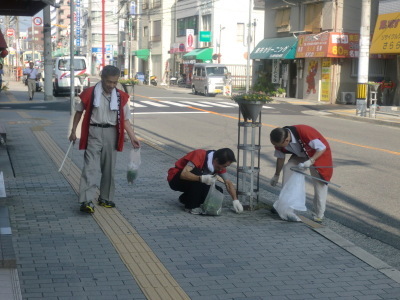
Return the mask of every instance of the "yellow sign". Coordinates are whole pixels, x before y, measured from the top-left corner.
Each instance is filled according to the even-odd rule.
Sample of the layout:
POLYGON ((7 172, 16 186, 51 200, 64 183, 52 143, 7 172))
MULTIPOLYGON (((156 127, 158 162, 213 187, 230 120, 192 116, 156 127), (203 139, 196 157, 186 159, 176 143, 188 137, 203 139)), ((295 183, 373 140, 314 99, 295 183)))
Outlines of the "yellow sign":
POLYGON ((322 58, 321 80, 321 91, 320 100, 323 101, 330 101, 331 80, 331 59, 329 58, 322 58))
POLYGON ((400 12, 396 12, 398 13, 394 13, 379 15, 376 24, 371 45, 370 52, 372 54, 400 54, 400 12))

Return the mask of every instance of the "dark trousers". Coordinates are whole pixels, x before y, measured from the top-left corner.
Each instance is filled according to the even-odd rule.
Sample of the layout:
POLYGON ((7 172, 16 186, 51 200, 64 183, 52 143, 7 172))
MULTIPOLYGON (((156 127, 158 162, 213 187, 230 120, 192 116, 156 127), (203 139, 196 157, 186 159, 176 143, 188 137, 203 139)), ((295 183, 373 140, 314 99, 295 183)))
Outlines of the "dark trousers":
MULTIPOLYGON (((184 192, 179 198, 180 202, 184 204, 186 209, 191 209, 196 208, 203 204, 210 188, 210 186, 200 182, 201 181, 189 181, 180 179, 181 171, 174 176, 174 177, 169 183, 172 190, 184 192)), ((201 172, 200 170, 195 168, 192 171, 193 174, 200 176, 201 172)), ((216 187, 216 188, 222 192, 222 190, 220 187, 216 187)))

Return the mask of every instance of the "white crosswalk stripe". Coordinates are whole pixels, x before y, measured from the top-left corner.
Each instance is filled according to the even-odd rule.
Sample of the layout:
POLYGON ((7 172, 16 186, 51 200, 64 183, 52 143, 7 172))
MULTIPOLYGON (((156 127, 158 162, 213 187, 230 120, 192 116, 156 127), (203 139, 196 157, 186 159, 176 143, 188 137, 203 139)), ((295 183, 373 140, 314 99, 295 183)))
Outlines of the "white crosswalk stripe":
POLYGON ((213 102, 201 101, 201 103, 207 104, 212 106, 223 107, 231 107, 231 106, 224 104, 220 104, 220 102, 213 102))
POLYGON ((152 106, 161 107, 168 107, 168 106, 156 101, 139 101, 142 103, 147 104, 152 106))
MULTIPOLYGON (((138 101, 134 100, 136 101, 131 101, 130 106, 132 108, 147 107, 151 106, 158 107, 168 107, 170 106, 187 107, 191 106, 196 107, 218 107, 233 108, 237 108, 239 104, 232 102, 228 102, 218 101, 214 102, 208 101, 169 101, 163 100, 159 102, 157 101, 145 100, 147 101, 138 101)), ((273 107, 268 106, 264 105, 263 108, 266 109, 273 109, 273 107)))
POLYGON ((207 107, 213 107, 210 105, 202 104, 198 102, 184 101, 180 101, 180 102, 188 104, 192 106, 207 107))
POLYGON ((162 102, 168 104, 175 106, 184 107, 188 107, 188 105, 180 103, 180 102, 164 101, 162 102))

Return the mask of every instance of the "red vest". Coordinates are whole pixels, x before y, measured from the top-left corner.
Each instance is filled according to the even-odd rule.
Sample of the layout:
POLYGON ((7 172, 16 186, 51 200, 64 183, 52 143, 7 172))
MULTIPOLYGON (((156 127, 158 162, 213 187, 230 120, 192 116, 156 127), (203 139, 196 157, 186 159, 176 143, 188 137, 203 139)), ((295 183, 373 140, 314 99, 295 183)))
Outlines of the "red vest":
MULTIPOLYGON (((196 168, 202 169, 206 162, 207 158, 207 151, 205 150, 199 149, 191 152, 187 154, 183 157, 178 160, 175 164, 175 167, 169 169, 167 178, 168 182, 171 181, 176 174, 183 170, 183 169, 187 164, 190 161, 194 164, 196 168)), ((221 174, 226 173, 226 169, 222 170, 224 171, 217 172, 217 174, 221 174)))
MULTIPOLYGON (((307 125, 294 125, 285 127, 284 128, 290 129, 296 139, 300 144, 303 150, 307 155, 308 158, 312 157, 315 154, 316 150, 311 148, 308 144, 311 140, 318 139, 326 146, 325 152, 315 161, 314 166, 317 167, 316 169, 323 179, 330 182, 333 172, 333 168, 318 168, 318 166, 333 166, 332 155, 330 146, 326 139, 315 129, 307 125)), ((275 147, 276 149, 281 151, 284 153, 291 153, 283 148, 279 147, 275 147)))
MULTIPOLYGON (((90 119, 92 114, 94 95, 94 90, 95 86, 93 86, 84 90, 79 96, 83 104, 85 112, 84 117, 82 123, 81 136, 80 140, 79 149, 83 150, 87 149, 90 119)), ((119 112, 119 121, 115 127, 117 131, 117 140, 116 151, 123 151, 124 139, 124 112, 123 108, 129 100, 129 95, 122 91, 117 89, 120 95, 119 112)))

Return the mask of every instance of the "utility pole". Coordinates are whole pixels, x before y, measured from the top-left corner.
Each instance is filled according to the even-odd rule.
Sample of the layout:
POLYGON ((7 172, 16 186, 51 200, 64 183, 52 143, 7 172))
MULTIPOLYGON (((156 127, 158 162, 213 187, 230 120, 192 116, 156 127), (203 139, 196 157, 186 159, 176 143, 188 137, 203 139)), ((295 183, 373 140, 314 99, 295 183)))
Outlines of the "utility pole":
POLYGON ((104 68, 105 64, 105 0, 102 0, 102 26, 101 24, 102 28, 102 67, 100 69, 104 68))
POLYGON ((74 63, 74 40, 75 35, 74 22, 74 0, 70 0, 70 81, 70 110, 70 114, 73 115, 74 113, 74 105, 75 91, 75 87, 74 82, 75 84, 74 63))
POLYGON ((33 17, 31 17, 31 21, 32 31, 31 29, 32 35, 32 59, 35 67, 36 64, 35 59, 35 33, 34 28, 33 17))
POLYGON ((51 24, 50 9, 50 5, 47 5, 43 11, 43 19, 44 45, 44 100, 50 101, 54 99, 53 95, 52 74, 52 69, 53 67, 51 51, 52 50, 51 45, 51 24))
POLYGON ((248 25, 247 44, 247 56, 246 75, 246 93, 248 93, 250 89, 250 49, 252 37, 251 38, 251 33, 252 13, 252 0, 249 0, 249 14, 248 25))
POLYGON ((356 109, 356 115, 364 117, 366 116, 367 102, 368 85, 369 61, 370 32, 371 0, 362 0, 361 20, 360 37, 360 50, 358 64, 357 96, 356 109))
POLYGON ((91 18, 92 4, 91 0, 88 0, 87 16, 86 23, 86 34, 87 54, 87 60, 88 64, 87 69, 89 74, 91 75, 92 73, 92 37, 91 22, 91 18))

